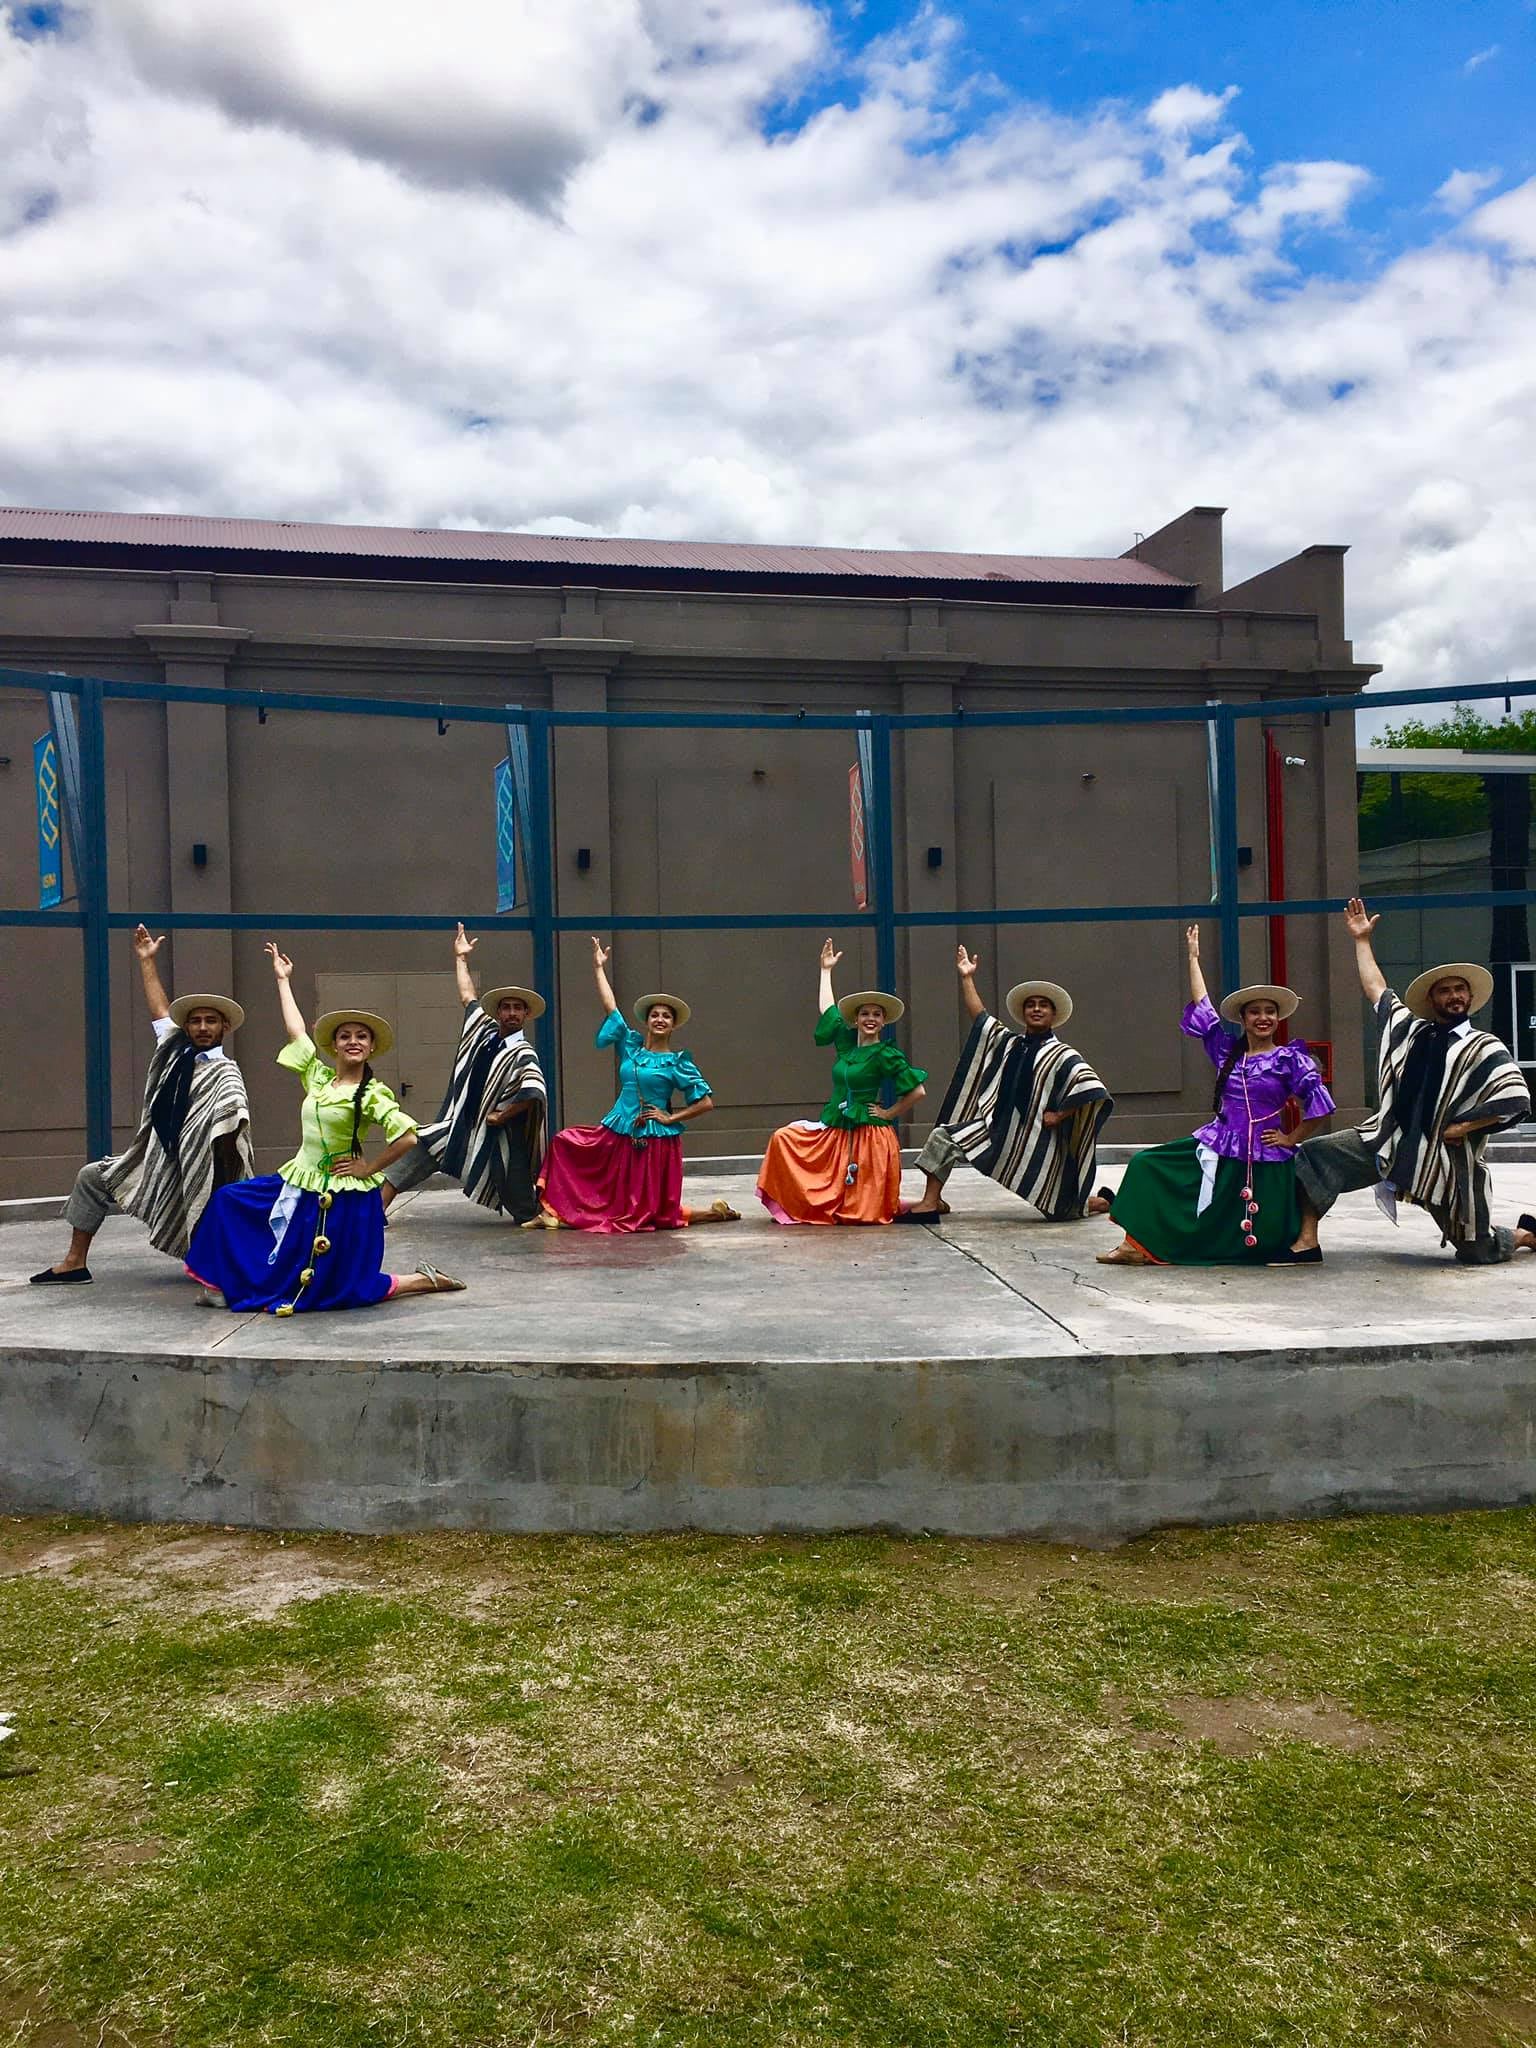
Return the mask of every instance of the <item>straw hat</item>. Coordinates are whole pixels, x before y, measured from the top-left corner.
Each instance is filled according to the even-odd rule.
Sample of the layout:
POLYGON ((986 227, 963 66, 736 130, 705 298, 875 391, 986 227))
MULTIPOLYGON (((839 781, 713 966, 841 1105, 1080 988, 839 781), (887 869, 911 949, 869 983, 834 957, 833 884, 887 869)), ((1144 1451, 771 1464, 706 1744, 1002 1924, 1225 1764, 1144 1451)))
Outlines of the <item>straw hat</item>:
POLYGON ((393 1029, 385 1018, 361 1009, 341 1009, 326 1013, 317 1020, 313 1032, 314 1043, 320 1052, 329 1057, 335 1057, 335 1032, 344 1024, 355 1023, 367 1026, 374 1034, 374 1044, 371 1057, 381 1057, 392 1048, 394 1041, 393 1029))
POLYGON ((850 1025, 856 1025, 858 1009, 868 1005, 877 1005, 882 1008, 887 1025, 896 1023, 904 1015, 905 1005, 902 1000, 888 993, 877 990, 854 992, 838 1000, 837 1007, 844 1018, 850 1025))
POLYGON ((544 999, 533 990, 515 985, 508 985, 486 991, 481 998, 481 1008, 494 1020, 497 1004, 504 999, 520 999, 526 1004, 528 1021, 532 1021, 543 1015, 547 1007, 544 999))
POLYGON ((211 1008, 216 1010, 225 1018, 228 1030, 238 1029, 246 1017, 243 1008, 231 998, 222 995, 203 993, 195 993, 180 997, 170 1004, 169 1016, 178 1028, 184 1028, 187 1018, 194 1009, 211 1008))
POLYGON ((1046 980, 1030 980, 1019 983, 1009 990, 1005 999, 1005 1007, 1012 1018, 1020 1025, 1024 1025, 1023 1006, 1026 999, 1032 996, 1043 996, 1055 1005, 1054 1026, 1060 1026, 1070 1018, 1073 1012, 1073 1000, 1066 988, 1046 980))
POLYGON ((643 1032, 647 1027, 649 1010, 654 1006, 663 1005, 673 1010, 675 1018, 675 1028, 680 1030, 687 1024, 691 1016, 691 1006, 685 1001, 668 992, 652 992, 641 997, 635 1004, 632 1013, 638 1026, 643 1032))
POLYGON ((1298 1008, 1301 998, 1292 990, 1281 985, 1256 984, 1243 987, 1226 996, 1219 1006, 1221 1017, 1236 1025, 1241 1025, 1241 1011, 1249 1003, 1260 1000, 1268 1000, 1274 1003, 1282 1021, 1288 1019, 1298 1008))
POLYGON ((1431 1018, 1435 1014, 1429 999, 1431 990, 1436 983, 1447 978, 1458 977, 1467 981, 1472 991, 1469 1015, 1483 1008, 1491 998, 1494 990, 1494 978, 1487 968, 1476 963, 1453 962, 1439 964, 1420 974, 1409 984, 1403 999, 1406 1007, 1418 1018, 1431 1018))

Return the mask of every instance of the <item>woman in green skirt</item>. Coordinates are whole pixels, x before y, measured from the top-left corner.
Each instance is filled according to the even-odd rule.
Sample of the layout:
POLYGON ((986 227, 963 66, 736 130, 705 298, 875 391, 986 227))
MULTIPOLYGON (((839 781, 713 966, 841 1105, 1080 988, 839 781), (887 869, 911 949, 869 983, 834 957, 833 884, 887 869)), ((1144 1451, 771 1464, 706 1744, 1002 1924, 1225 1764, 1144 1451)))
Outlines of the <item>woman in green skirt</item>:
POLYGON ((1293 1155, 1296 1147, 1336 1106, 1303 1042, 1278 1043, 1278 1027, 1296 1011, 1300 998, 1288 988, 1263 984, 1240 988, 1222 1002, 1219 1015, 1209 998, 1199 962, 1198 926, 1185 933, 1191 998, 1180 1023, 1184 1034, 1200 1039, 1217 1071, 1212 1120, 1189 1138, 1143 1151, 1131 1159, 1109 1213, 1126 1234, 1120 1246, 1098 1258, 1103 1264, 1264 1264, 1286 1252, 1299 1226, 1293 1155), (1281 1110, 1293 1096, 1300 1102, 1304 1121, 1288 1134, 1280 1128, 1281 1110))

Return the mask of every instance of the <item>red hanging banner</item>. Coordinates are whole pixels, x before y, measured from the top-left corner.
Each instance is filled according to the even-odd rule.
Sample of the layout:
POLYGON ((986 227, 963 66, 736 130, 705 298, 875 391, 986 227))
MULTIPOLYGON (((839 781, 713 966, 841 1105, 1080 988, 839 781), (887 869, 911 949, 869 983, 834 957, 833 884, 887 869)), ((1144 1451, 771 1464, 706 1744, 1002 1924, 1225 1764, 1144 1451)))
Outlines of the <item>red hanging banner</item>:
POLYGON ((856 764, 849 769, 849 828, 852 894, 855 908, 861 911, 868 909, 867 851, 862 776, 860 766, 856 764))

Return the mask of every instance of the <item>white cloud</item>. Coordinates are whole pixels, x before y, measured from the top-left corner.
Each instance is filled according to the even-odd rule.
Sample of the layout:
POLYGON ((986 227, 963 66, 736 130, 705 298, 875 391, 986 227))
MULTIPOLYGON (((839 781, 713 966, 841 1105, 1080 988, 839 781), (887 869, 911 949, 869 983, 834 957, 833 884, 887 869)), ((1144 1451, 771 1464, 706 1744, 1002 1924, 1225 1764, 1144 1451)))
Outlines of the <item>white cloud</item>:
POLYGON ((1474 53, 1465 61, 1462 68, 1465 75, 1470 75, 1492 61, 1501 53, 1502 45, 1496 43, 1474 53))
POLYGON ((1255 165, 1220 93, 1180 85, 1151 104, 1059 117, 977 83, 941 13, 834 79, 839 96, 808 115, 785 112, 804 83, 835 71, 826 13, 800 0, 518 0, 516 11, 496 0, 442 0, 428 18, 375 6, 350 67, 328 41, 342 0, 265 0, 259 39, 241 0, 225 0, 198 49, 189 0, 112 0, 112 26, 24 43, 0 30, 0 244, 4 257, 0 495, 13 502, 393 522, 1058 552, 1113 552, 1192 502, 1231 504, 1232 580, 1313 541, 1348 541, 1352 625, 1361 655, 1388 662, 1391 684, 1471 680, 1536 669, 1535 523, 1527 481, 1536 468, 1536 180, 1476 207, 1408 253, 1357 277, 1305 277, 1297 239, 1342 231, 1369 174, 1349 163, 1255 165), (455 29, 424 46, 417 18, 455 29))
POLYGON ((1447 213, 1458 216, 1468 211, 1483 195, 1500 181, 1502 173, 1498 168, 1479 170, 1455 170, 1442 182, 1433 195, 1434 202, 1447 213))

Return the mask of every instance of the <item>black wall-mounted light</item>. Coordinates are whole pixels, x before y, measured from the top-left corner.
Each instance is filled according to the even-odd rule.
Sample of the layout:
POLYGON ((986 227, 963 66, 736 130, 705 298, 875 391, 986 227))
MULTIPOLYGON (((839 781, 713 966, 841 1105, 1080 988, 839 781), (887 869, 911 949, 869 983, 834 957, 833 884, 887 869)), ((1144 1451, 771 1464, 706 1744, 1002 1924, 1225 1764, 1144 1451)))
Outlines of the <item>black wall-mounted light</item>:
POLYGON ((194 867, 200 869, 207 868, 209 860, 209 850, 207 844, 202 842, 194 842, 191 848, 191 860, 194 867))
POLYGON ((1239 845, 1237 852, 1237 864, 1240 870, 1252 867, 1254 859, 1254 851, 1252 845, 1239 845))
POLYGON ((936 845, 932 845, 927 848, 926 858, 928 870, 937 870, 941 868, 943 863, 943 847, 936 845))
POLYGON ((590 848, 582 847, 577 849, 576 856, 576 867, 579 872, 586 873, 592 868, 592 854, 590 848))

